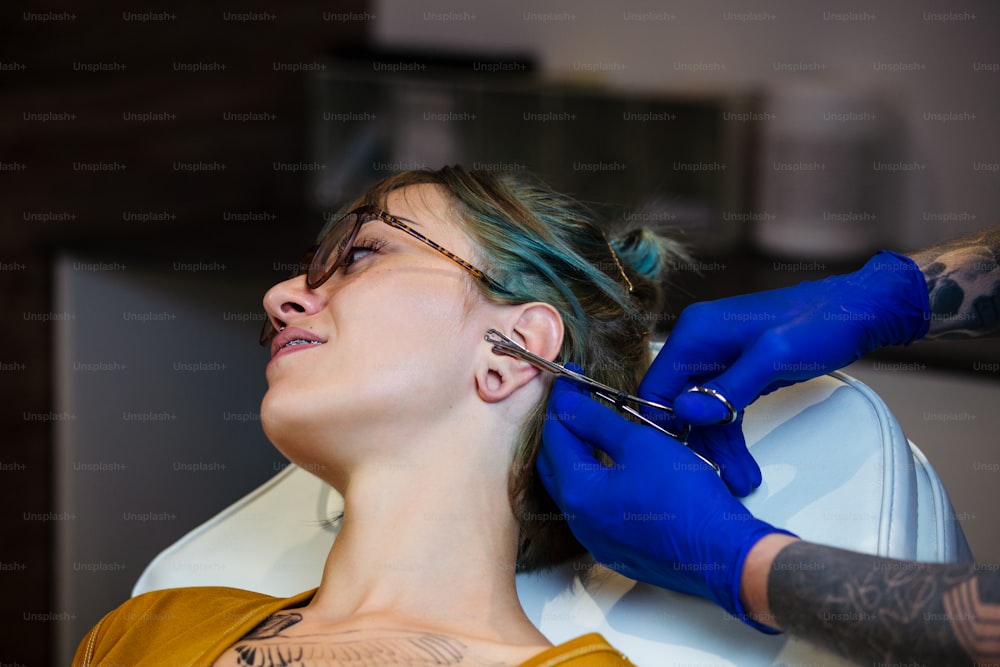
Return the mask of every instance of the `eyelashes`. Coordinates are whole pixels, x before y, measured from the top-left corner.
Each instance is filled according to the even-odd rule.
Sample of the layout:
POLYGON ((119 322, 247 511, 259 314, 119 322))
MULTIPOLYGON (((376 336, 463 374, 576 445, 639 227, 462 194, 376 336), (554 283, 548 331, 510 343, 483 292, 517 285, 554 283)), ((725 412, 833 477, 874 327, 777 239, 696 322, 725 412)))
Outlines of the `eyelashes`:
POLYGON ((363 239, 356 239, 354 244, 346 253, 343 260, 343 267, 347 269, 356 262, 371 254, 379 252, 388 243, 385 239, 375 236, 369 236, 363 239))

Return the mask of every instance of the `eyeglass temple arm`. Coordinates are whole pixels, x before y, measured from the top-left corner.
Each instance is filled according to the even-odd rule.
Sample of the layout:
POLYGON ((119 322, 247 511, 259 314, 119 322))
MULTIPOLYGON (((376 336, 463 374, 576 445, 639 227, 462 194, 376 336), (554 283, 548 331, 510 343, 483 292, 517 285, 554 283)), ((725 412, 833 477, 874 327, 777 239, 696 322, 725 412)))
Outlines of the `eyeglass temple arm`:
MULTIPOLYGON (((587 388, 619 409, 627 412, 646 424, 686 445, 691 428, 686 423, 681 434, 674 434, 644 416, 633 405, 646 406, 673 414, 672 407, 650 401, 613 388, 544 358, 527 350, 496 329, 489 329, 484 339, 493 345, 494 352, 516 357, 554 374, 568 379, 587 388)), ((717 464, 691 449, 696 456, 719 473, 720 469, 717 464)))

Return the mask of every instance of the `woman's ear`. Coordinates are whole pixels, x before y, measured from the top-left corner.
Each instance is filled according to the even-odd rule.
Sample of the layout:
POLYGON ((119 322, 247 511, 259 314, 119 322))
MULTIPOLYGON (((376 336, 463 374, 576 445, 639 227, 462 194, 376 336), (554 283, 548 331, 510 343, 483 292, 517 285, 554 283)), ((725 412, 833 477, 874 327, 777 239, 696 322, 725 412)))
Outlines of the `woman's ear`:
MULTIPOLYGON (((527 350, 547 359, 554 360, 561 350, 564 332, 563 321, 557 310, 547 303, 533 302, 509 308, 509 318, 504 333, 527 350)), ((480 396, 487 402, 495 402, 505 399, 542 372, 526 361, 487 349, 487 355, 477 371, 476 380, 480 396)))

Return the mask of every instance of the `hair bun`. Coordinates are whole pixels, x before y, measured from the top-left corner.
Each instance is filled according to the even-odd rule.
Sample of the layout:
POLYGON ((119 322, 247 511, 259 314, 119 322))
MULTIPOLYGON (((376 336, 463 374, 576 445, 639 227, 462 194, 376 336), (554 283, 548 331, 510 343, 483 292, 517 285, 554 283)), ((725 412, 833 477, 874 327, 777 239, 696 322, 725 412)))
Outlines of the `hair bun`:
POLYGON ((610 240, 612 247, 620 259, 630 271, 650 281, 659 283, 666 278, 670 266, 687 261, 687 254, 682 245, 676 241, 667 238, 647 227, 639 227, 617 235, 610 240))

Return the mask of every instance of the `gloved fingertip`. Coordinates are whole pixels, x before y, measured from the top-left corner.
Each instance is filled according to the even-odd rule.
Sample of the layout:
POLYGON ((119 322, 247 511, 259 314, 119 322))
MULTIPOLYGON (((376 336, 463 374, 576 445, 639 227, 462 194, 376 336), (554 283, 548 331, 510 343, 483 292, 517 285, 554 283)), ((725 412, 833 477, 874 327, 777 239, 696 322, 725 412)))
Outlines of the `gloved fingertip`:
POLYGON ((758 488, 762 483, 762 471, 754 459, 754 465, 750 475, 749 483, 749 487, 747 494, 751 491, 758 488))
POLYGON ((729 409, 718 400, 709 395, 700 393, 683 393, 675 399, 673 407, 676 414, 683 420, 693 425, 707 425, 718 424, 729 417, 729 409))
POLYGON ((756 461, 746 448, 743 447, 737 450, 731 451, 726 460, 720 462, 722 478, 733 495, 742 498, 746 496, 761 484, 762 476, 760 468, 756 461))
POLYGON ((748 478, 741 472, 729 475, 723 474, 723 479, 732 494, 737 497, 741 498, 747 496, 752 489, 748 478))

